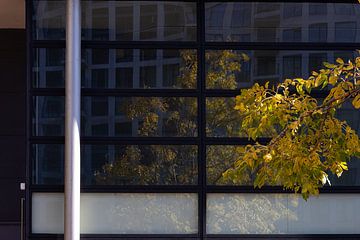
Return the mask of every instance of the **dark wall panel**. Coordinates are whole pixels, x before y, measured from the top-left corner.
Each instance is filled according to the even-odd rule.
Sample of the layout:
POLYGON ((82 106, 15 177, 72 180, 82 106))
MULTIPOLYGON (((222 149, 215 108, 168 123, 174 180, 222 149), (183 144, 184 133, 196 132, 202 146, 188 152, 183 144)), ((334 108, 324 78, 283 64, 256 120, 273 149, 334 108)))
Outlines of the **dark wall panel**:
POLYGON ((20 183, 25 182, 26 156, 26 60, 26 33, 24 29, 0 29, 0 197, 0 239, 15 239, 20 236, 19 232, 20 212, 20 199, 24 196, 24 192, 20 191, 20 183))

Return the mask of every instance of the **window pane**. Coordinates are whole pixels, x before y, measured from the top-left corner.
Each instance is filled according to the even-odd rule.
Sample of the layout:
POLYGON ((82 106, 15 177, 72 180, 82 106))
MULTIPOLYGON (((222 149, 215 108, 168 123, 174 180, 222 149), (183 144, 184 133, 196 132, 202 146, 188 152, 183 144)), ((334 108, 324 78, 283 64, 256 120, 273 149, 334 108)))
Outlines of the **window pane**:
POLYGON ((108 132, 104 132, 102 136, 134 137, 139 136, 145 137, 149 136, 166 137, 197 137, 197 105, 196 98, 188 97, 166 97, 162 98, 156 97, 104 97, 100 98, 92 97, 84 97, 83 108, 85 122, 82 122, 82 133, 86 136, 95 136, 91 131, 92 125, 104 124, 108 125, 108 132), (89 103, 100 100, 96 105, 89 103))
POLYGON ((43 1, 37 0, 39 1, 33 1, 33 15, 34 13, 32 25, 33 29, 32 30, 34 39, 43 40, 56 40, 65 39, 65 24, 66 20, 65 18, 66 6, 65 1, 43 1))
MULTIPOLYGON (((195 89, 197 86, 197 55, 196 50, 187 49, 182 50, 178 49, 86 49, 82 51, 82 88, 139 89, 195 89)), ((39 48, 34 50, 33 83, 33 87, 38 88, 63 88, 65 83, 65 58, 64 49, 39 48)))
POLYGON ((232 89, 247 88, 253 86, 255 82, 262 85, 268 82, 275 84, 287 78, 307 78, 312 71, 317 71, 324 67, 322 62, 335 62, 336 58, 341 57, 346 61, 353 58, 357 55, 355 51, 321 51, 307 50, 305 51, 291 50, 207 50, 205 58, 206 68, 206 88, 211 89, 232 89))
POLYGON ((213 145, 206 147, 206 158, 207 180, 207 184, 210 185, 252 185, 256 174, 251 174, 250 172, 242 177, 241 182, 236 183, 236 184, 231 181, 228 181, 222 178, 222 175, 227 169, 232 168, 235 162, 242 157, 241 153, 244 149, 244 146, 224 145, 213 145))
POLYGON ((359 234, 360 215, 359 208, 359 195, 355 194, 324 194, 317 197, 312 197, 306 201, 302 199, 300 195, 288 194, 207 194, 206 230, 208 234, 359 234))
MULTIPOLYGON (((355 158, 354 156, 351 160, 348 165, 348 171, 345 171, 340 178, 333 174, 329 175, 330 181, 333 186, 360 186, 360 158, 355 158)), ((337 113, 337 117, 342 121, 346 121, 349 126, 360 136, 360 111, 356 110, 353 106, 350 101, 345 102, 342 106, 337 113)))
POLYGON ((352 22, 341 22, 335 23, 335 37, 336 41, 341 42, 355 42, 356 40, 356 29, 357 31, 356 25, 356 21, 352 22))
MULTIPOLYGON (((145 40, 154 41, 196 41, 196 3, 192 2, 132 1, 82 1, 82 40, 92 40, 141 41, 145 40)), ((34 31, 33 38, 39 40, 56 40, 65 39, 65 1, 41 1, 39 0, 34 2, 34 8, 33 25, 34 31)))
MULTIPOLYGON (((81 193, 81 223, 80 232, 83 234, 196 234, 198 231, 198 215, 197 217, 198 207, 197 194, 187 193, 81 193)), ((37 233, 60 234, 64 232, 63 222, 63 210, 64 202, 62 193, 32 193, 32 221, 31 233, 37 233)))
MULTIPOLYGON (((164 137, 197 137, 197 102, 195 97, 166 97, 162 98, 156 97, 83 97, 81 109, 82 114, 81 131, 82 136, 105 136, 134 137, 138 136, 145 137, 151 136, 164 137)), ((38 136, 60 136, 64 135, 64 97, 60 96, 38 96, 33 98, 33 115, 32 119, 33 127, 33 135, 38 136)))
POLYGON ((309 42, 326 42, 327 37, 328 33, 328 23, 315 23, 317 24, 313 24, 309 25, 309 42))
POLYGON ((206 137, 245 137, 245 132, 241 128, 241 119, 240 115, 238 111, 234 110, 235 104, 235 98, 215 97, 210 97, 206 99, 206 137))
POLYGON ((360 6, 355 3, 315 3, 271 2, 209 2, 205 4, 205 37, 207 41, 246 42, 351 42, 356 43, 360 37, 357 25, 337 26, 339 22, 356 22, 357 18, 355 16, 360 14, 360 6), (347 31, 346 35, 341 35, 341 37, 333 37, 337 31, 347 31), (293 31, 292 33, 286 31, 293 31))
POLYGON ((64 97, 58 96, 38 96, 33 98, 33 102, 32 125, 32 134, 35 136, 59 136, 64 134, 64 97))
POLYGON ((55 88, 64 87, 65 81, 65 53, 64 49, 38 48, 33 51, 34 57, 32 73, 33 71, 33 78, 32 83, 33 87, 44 88, 55 88))
POLYGON ((63 184, 64 174, 64 144, 38 144, 32 146, 31 159, 32 157, 32 184, 43 185, 41 184, 54 185, 63 184))
MULTIPOLYGON (((82 145, 81 152, 81 183, 86 186, 93 185, 193 185, 197 184, 197 163, 198 155, 197 146, 189 145, 82 145)), ((42 185, 59 185, 63 184, 64 172, 64 144, 38 144, 32 146, 33 178, 33 184, 42 185)))
MULTIPOLYGON (((241 129, 241 116, 236 114, 237 110, 233 110, 235 104, 233 98, 214 98, 207 98, 207 126, 207 137, 249 137, 246 133, 246 129, 241 129)), ((207 146, 206 154, 207 172, 207 183, 211 185, 234 185, 234 183, 230 181, 225 181, 222 177, 222 173, 231 167, 232 167, 234 162, 242 157, 241 153, 244 149, 240 146, 231 146, 227 145, 223 146, 218 146, 207 146)), ((340 178, 329 172, 329 176, 332 186, 360 186, 360 160, 354 157, 349 164, 349 170, 344 172, 340 178)), ((345 121, 360 135, 360 113, 354 108, 350 102, 346 102, 338 112, 337 116, 340 120, 345 121)), ((243 178, 235 185, 251 185, 255 177, 254 173, 249 172, 248 174, 242 176, 243 178)), ((270 134, 262 136, 265 137, 270 136, 270 134)), ((343 156, 339 155, 340 159, 343 156)))
POLYGON ((83 151, 83 162, 84 174, 86 184, 97 185, 193 185, 197 183, 197 146, 177 145, 124 145, 120 146, 108 145, 85 145, 83 151))

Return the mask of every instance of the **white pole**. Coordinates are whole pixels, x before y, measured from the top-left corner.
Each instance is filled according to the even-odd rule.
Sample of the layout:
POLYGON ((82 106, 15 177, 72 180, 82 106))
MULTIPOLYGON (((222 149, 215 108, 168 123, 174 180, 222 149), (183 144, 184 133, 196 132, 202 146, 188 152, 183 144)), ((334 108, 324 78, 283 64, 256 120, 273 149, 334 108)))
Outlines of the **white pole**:
POLYGON ((80 178, 81 174, 80 169, 80 130, 81 76, 81 13, 80 0, 66 0, 66 60, 65 69, 66 73, 65 96, 65 177, 64 181, 65 185, 64 228, 64 240, 80 240, 80 178))

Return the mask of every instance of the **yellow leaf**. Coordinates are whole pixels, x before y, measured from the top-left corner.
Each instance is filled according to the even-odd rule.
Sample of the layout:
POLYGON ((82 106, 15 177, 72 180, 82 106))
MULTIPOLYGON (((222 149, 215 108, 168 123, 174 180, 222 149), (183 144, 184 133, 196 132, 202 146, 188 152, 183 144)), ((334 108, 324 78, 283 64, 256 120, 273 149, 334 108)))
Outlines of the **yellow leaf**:
POLYGON ((344 64, 344 62, 341 58, 337 58, 336 61, 336 62, 340 64, 344 64))
POLYGON ((342 169, 347 170, 348 170, 348 167, 346 162, 341 162, 340 165, 342 169))
POLYGON ((330 76, 329 79, 329 83, 333 85, 335 85, 337 83, 338 79, 338 77, 336 76, 330 76))
POLYGON ((270 162, 272 160, 272 156, 269 152, 268 154, 264 155, 263 160, 264 158, 265 162, 270 162))
POLYGON ((353 106, 357 109, 359 109, 360 107, 360 94, 356 95, 356 96, 352 102, 353 106))
POLYGON ((328 68, 332 68, 330 69, 337 67, 335 66, 337 65, 326 62, 323 62, 323 65, 328 68))

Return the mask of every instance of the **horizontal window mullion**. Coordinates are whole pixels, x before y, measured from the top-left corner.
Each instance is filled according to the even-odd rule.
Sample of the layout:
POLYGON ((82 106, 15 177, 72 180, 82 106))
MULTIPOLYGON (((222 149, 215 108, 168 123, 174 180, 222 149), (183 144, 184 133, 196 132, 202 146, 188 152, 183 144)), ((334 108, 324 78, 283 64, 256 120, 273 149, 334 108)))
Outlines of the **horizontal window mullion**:
POLYGON ((206 239, 217 240, 229 239, 229 240, 233 239, 234 240, 244 239, 261 240, 265 239, 268 240, 280 239, 287 240, 302 240, 300 239, 307 240, 313 240, 317 239, 322 240, 343 240, 347 239, 351 240, 358 239, 360 238, 360 234, 300 234, 302 235, 296 234, 208 234, 207 236, 206 234, 206 239))
MULTIPOLYGON (((80 137, 81 144, 103 144, 105 145, 110 144, 115 145, 119 144, 126 145, 135 145, 133 144, 140 145, 194 145, 199 144, 201 138, 195 137, 138 137, 80 137)), ((29 138, 30 144, 49 144, 64 143, 65 139, 63 136, 48 137, 44 136, 39 136, 29 138)))
POLYGON ((197 49, 198 47, 198 43, 196 42, 171 41, 170 41, 82 41, 82 48, 113 48, 130 49, 134 48, 141 49, 197 49))
MULTIPOLYGON (((194 185, 90 185, 86 186, 81 186, 81 192, 86 193, 196 193, 200 190, 200 186, 194 185)), ((40 192, 64 192, 64 185, 36 185, 32 184, 30 187, 31 193, 40 192)))
POLYGON ((205 45, 206 49, 211 50, 224 50, 228 49, 247 50, 350 50, 359 49, 360 45, 359 43, 310 43, 298 42, 300 43, 292 42, 206 42, 205 45))
MULTIPOLYGON (((305 3, 358 3, 358 1, 356 0, 308 0, 304 1, 300 0, 271 0, 271 2, 278 2, 282 3, 286 2, 305 3)), ((266 0, 255 0, 257 1, 251 0, 205 0, 205 2, 244 2, 263 2, 267 3, 270 1, 266 0)))
MULTIPOLYGON (((115 240, 113 239, 140 240, 146 239, 153 240, 163 240, 167 239, 184 240, 200 240, 200 239, 197 234, 80 234, 81 239, 104 239, 115 240)), ((64 239, 64 235, 62 234, 45 234, 31 233, 29 236, 29 240, 37 240, 41 239, 42 240, 64 239)))
MULTIPOLYGON (((206 187, 206 191, 209 193, 290 193, 294 193, 293 191, 285 190, 283 187, 279 186, 264 186, 260 189, 256 187, 255 189, 253 185, 245 186, 235 186, 237 185, 229 186, 219 186, 211 185, 206 187)), ((360 193, 360 186, 326 186, 324 187, 319 189, 320 193, 326 194, 341 193, 350 193, 348 194, 355 193, 360 193)))
POLYGON ((256 142, 250 139, 249 138, 239 137, 206 137, 204 140, 204 141, 206 145, 245 145, 258 143, 262 144, 266 144, 270 142, 271 139, 269 138, 258 138, 256 141, 256 142))
MULTIPOLYGON (((194 42, 172 41, 96 41, 84 40, 80 42, 82 48, 91 48, 114 49, 134 49, 132 48, 141 49, 197 49, 200 43, 194 42)), ((32 40, 32 48, 66 48, 66 40, 32 40)))
MULTIPOLYGON (((236 90, 216 89, 206 90, 203 94, 207 97, 234 97, 240 95, 242 89, 249 89, 247 88, 240 88, 236 90)), ((326 98, 329 93, 329 91, 327 90, 313 90, 310 95, 311 96, 315 98, 326 98)), ((293 92, 294 94, 297 92, 293 92)))
MULTIPOLYGON (((195 89, 95 89, 87 88, 81 90, 81 96, 119 96, 134 97, 138 96, 149 97, 196 97, 199 95, 199 91, 195 89)), ((29 92, 34 96, 65 96, 65 88, 54 89, 46 88, 42 88, 40 89, 33 89, 29 92)))
MULTIPOLYGON (((204 45, 206 49, 215 50, 231 49, 250 50, 258 49, 261 50, 351 50, 360 48, 360 43, 306 43, 302 42, 298 43, 294 42, 222 42, 205 42, 204 45)), ((127 42, 107 41, 82 41, 81 48, 94 48, 117 49, 193 49, 199 49, 199 43, 195 42, 159 42, 131 41, 127 42)), ((65 41, 61 40, 34 40, 32 44, 32 48, 65 48, 65 41)))

